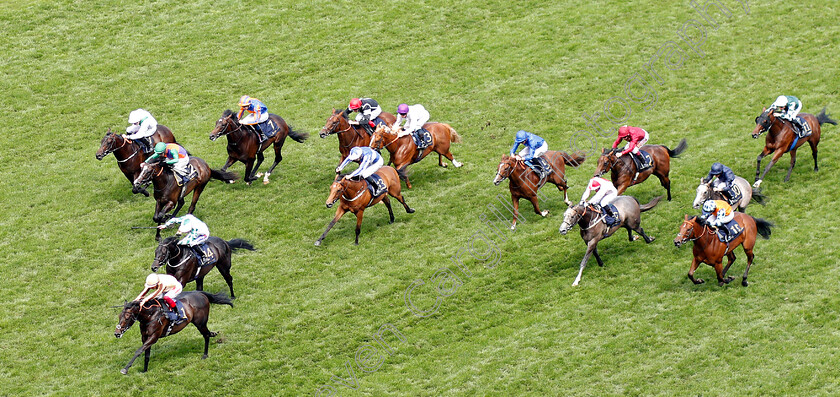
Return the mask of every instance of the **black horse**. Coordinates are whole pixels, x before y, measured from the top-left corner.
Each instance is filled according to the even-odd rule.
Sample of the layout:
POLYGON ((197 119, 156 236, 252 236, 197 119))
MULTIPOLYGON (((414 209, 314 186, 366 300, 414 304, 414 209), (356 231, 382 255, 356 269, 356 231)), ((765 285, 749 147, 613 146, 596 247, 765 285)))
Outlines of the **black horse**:
POLYGON ((141 306, 139 301, 133 301, 125 304, 115 331, 115 337, 120 338, 138 320, 141 328, 141 336, 143 343, 126 366, 119 372, 126 374, 137 358, 145 351, 144 367, 143 372, 147 370, 150 357, 150 347, 159 339, 179 332, 192 322, 205 339, 203 359, 208 356, 209 338, 215 337, 218 333, 209 331, 207 326, 210 304, 225 304, 233 306, 232 300, 222 293, 213 294, 202 291, 182 292, 176 299, 183 304, 187 320, 176 325, 172 325, 165 314, 164 303, 158 299, 147 302, 145 306, 141 306))
POLYGON ((191 249, 177 245, 178 237, 167 237, 161 241, 155 252, 155 257, 151 267, 152 272, 156 272, 161 265, 166 264, 166 273, 172 275, 183 285, 196 280, 196 290, 202 291, 204 278, 213 267, 217 268, 229 286, 231 298, 235 299, 230 271, 231 265, 231 253, 239 249, 256 250, 247 240, 237 239, 226 241, 220 238, 210 236, 206 243, 217 259, 215 263, 201 267, 198 264, 198 259, 191 249))

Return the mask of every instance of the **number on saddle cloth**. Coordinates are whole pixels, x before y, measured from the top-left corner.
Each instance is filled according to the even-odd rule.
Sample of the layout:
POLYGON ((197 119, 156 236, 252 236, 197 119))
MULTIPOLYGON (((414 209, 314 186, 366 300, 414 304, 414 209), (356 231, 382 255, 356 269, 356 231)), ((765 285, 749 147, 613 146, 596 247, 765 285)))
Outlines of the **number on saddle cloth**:
POLYGON ((365 179, 368 183, 367 187, 373 197, 375 198, 383 194, 387 191, 387 187, 383 179, 377 174, 374 174, 369 177, 365 179))
POLYGON ((420 128, 422 129, 417 130, 412 133, 412 136, 416 145, 419 150, 422 150, 433 144, 432 137, 430 132, 424 128, 420 128))
POLYGON ((543 156, 542 156, 523 162, 527 165, 538 175, 540 179, 544 179, 551 173, 552 169, 550 165, 543 156))
POLYGON ((791 123, 794 125, 794 129, 798 136, 798 138, 802 138, 806 137, 810 135, 812 131, 810 124, 801 116, 797 116, 795 122, 791 123))
POLYGON ((206 242, 191 247, 193 252, 196 256, 198 260, 199 264, 199 268, 205 266, 215 263, 217 260, 214 253, 206 242))
POLYGON ((638 172, 640 172, 650 168, 653 164, 652 156, 647 152, 640 149, 638 156, 631 156, 636 164, 638 172))
MULTIPOLYGON (((266 121, 258 124, 259 131, 261 131, 263 135, 267 138, 271 138, 275 135, 277 130, 277 125, 270 118, 266 121)), ((254 126, 257 127, 257 125, 254 126)))
POLYGON ((724 194, 728 200, 729 205, 734 205, 742 199, 743 195, 738 185, 733 182, 730 188, 725 191, 724 190, 724 194))
POLYGON ((717 231, 717 235, 720 241, 724 243, 728 243, 737 237, 742 233, 744 229, 733 219, 732 221, 719 227, 717 231))

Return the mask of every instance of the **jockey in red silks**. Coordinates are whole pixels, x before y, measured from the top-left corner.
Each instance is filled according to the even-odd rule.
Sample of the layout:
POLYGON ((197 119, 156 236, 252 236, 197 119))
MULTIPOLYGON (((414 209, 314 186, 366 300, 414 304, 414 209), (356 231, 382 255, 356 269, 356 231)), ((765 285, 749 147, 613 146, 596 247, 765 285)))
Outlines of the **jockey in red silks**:
POLYGON ((636 156, 637 164, 642 164, 642 159, 639 154, 640 148, 645 145, 649 138, 648 132, 641 128, 626 126, 626 125, 619 128, 618 136, 612 147, 614 149, 618 147, 619 144, 623 139, 629 142, 622 151, 616 156, 618 157, 630 153, 636 156))

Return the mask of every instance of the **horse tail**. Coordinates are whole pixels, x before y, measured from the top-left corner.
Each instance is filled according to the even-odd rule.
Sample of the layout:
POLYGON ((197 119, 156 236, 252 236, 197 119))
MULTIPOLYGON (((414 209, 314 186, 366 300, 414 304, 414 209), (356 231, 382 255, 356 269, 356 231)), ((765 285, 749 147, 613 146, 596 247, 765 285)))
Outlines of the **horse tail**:
POLYGON ((834 125, 837 125, 837 122, 829 117, 825 112, 826 112, 826 107, 824 107, 821 111, 816 117, 819 124, 820 125, 827 123, 834 125))
POLYGON ((572 154, 564 153, 566 152, 560 152, 563 158, 566 165, 571 165, 569 166, 577 167, 584 162, 586 155, 582 151, 577 151, 572 154))
POLYGON ((774 227, 774 224, 764 219, 760 218, 753 218, 756 224, 758 234, 765 239, 769 239, 771 232, 771 228, 774 227))
POLYGON ((290 137, 294 140, 300 143, 302 143, 307 139, 309 138, 309 134, 305 132, 300 132, 295 130, 290 126, 288 126, 289 130, 288 135, 290 137))
POLYGON ((240 177, 236 173, 227 171, 223 171, 214 169, 211 169, 211 178, 221 180, 227 183, 232 183, 240 177))
POLYGON ((663 197, 664 196, 657 196, 652 200, 648 203, 640 206, 640 212, 644 212, 649 210, 653 208, 660 202, 663 197))
POLYGON ((237 249, 244 249, 254 251, 256 250, 252 244, 246 240, 242 239, 233 239, 227 242, 231 249, 234 253, 237 249))
POLYGON ((687 147, 687 143, 685 138, 682 138, 677 147, 673 150, 669 149, 665 147, 668 152, 668 153, 671 158, 675 158, 679 156, 687 147))
POLYGON ((449 129, 450 135, 450 142, 457 143, 461 143, 462 141, 461 137, 450 125, 446 124, 445 124, 448 129, 449 129))
POLYGON ((233 307, 233 301, 224 292, 220 292, 215 294, 202 291, 195 291, 201 293, 207 297, 210 303, 215 304, 225 304, 233 307))
POLYGON ((751 201, 754 201, 761 205, 766 205, 766 196, 760 192, 756 190, 753 190, 751 198, 751 201))

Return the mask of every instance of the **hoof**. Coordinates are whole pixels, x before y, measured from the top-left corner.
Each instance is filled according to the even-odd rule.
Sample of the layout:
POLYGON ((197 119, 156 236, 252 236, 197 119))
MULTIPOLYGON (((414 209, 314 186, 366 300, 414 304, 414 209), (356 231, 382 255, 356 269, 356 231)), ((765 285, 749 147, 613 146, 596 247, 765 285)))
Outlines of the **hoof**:
POLYGON ((541 216, 544 217, 545 217, 551 212, 548 210, 544 210, 546 211, 541 212, 541 216))
POLYGON ((655 241, 656 238, 654 237, 650 237, 649 241, 646 241, 647 244, 648 242, 648 244, 654 241, 655 241))
POLYGON ((319 240, 314 243, 315 246, 319 246, 321 245, 321 241, 319 240))
POLYGON ((747 287, 749 284, 747 280, 742 280, 742 283, 741 283, 743 287, 747 287))
POLYGON ((121 374, 126 375, 127 375, 128 370, 124 368, 125 369, 121 369, 120 372, 121 374))
POLYGON ((269 180, 265 179, 263 182, 264 185, 268 185, 270 182, 269 180))
POLYGON ((705 280, 703 279, 698 279, 693 283, 698 284, 704 284, 705 282, 705 280))
POLYGON ((516 229, 516 225, 515 224, 511 226, 510 229, 512 231, 514 231, 516 229))
POLYGON ((252 182, 253 181, 248 181, 247 180, 246 185, 251 186, 252 182))
POLYGON ((255 176, 255 178, 258 178, 263 176, 263 173, 257 173, 255 176))
POLYGON ((458 162, 453 160, 453 163, 456 168, 459 168, 463 166, 463 163, 458 162))
POLYGON ((440 167, 447 168, 448 168, 448 165, 445 163, 444 163, 440 165, 442 166, 440 167))
POLYGON ((637 241, 640 237, 637 235, 635 235, 633 236, 631 241, 637 241))
POLYGON ((207 358, 209 356, 206 354, 204 354, 201 359, 203 360, 207 358))

